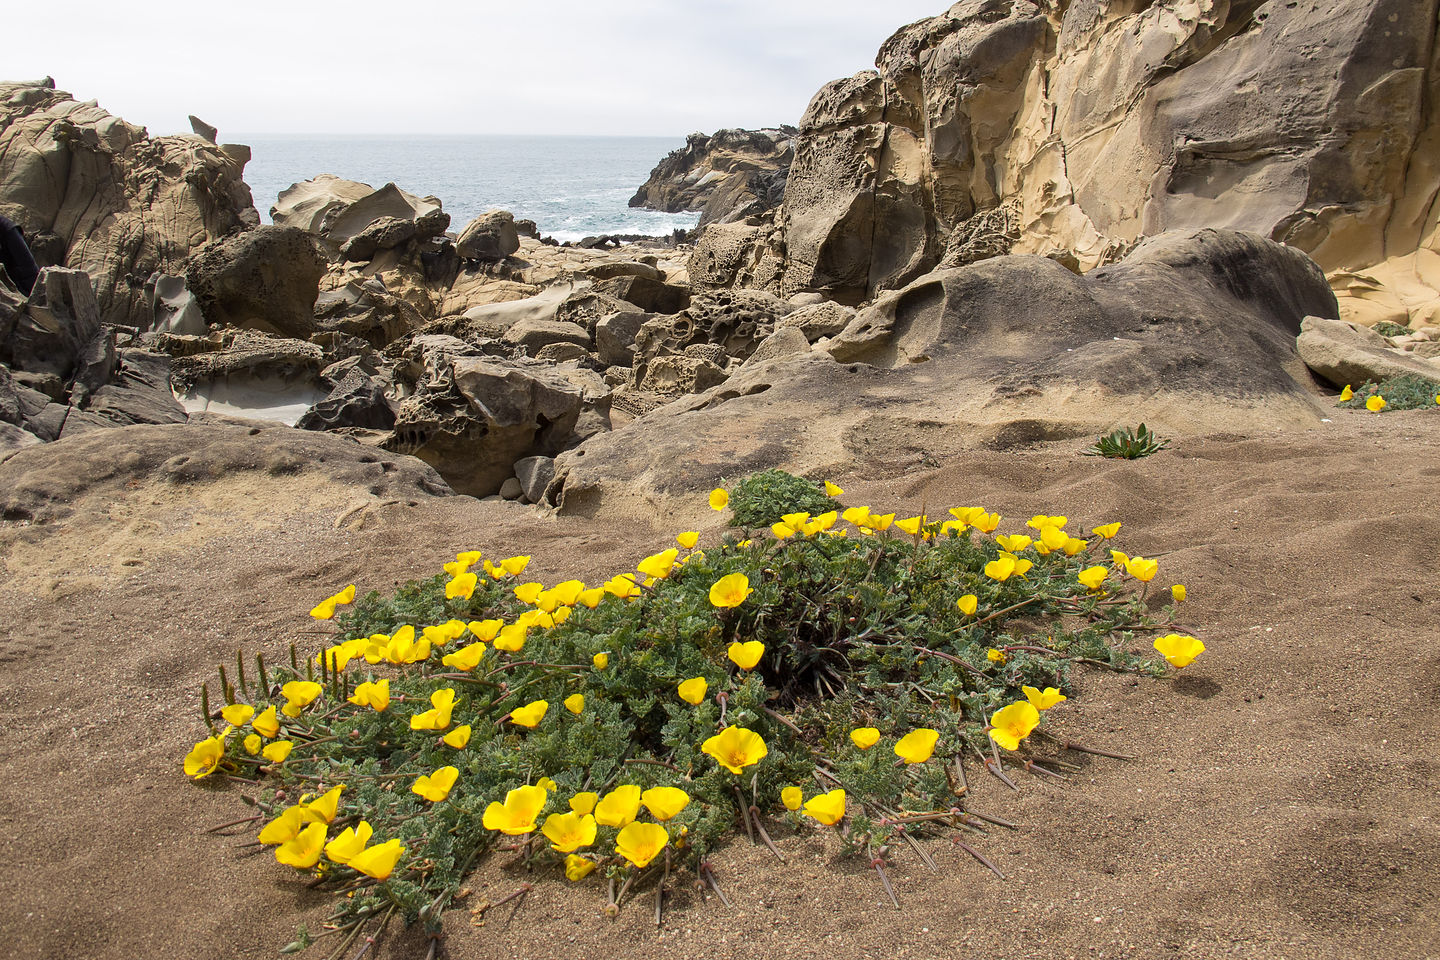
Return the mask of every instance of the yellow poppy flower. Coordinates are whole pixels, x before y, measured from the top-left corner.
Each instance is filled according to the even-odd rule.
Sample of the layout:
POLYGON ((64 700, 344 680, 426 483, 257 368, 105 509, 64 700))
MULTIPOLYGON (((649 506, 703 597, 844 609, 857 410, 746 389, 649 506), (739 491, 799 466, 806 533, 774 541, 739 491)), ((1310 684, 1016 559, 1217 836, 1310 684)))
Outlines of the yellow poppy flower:
POLYGON ((783 540, 793 536, 797 534, 798 530, 783 522, 772 523, 771 530, 776 539, 783 540))
POLYGON ((690 797, 685 791, 675 787, 661 786, 645 790, 641 795, 640 801, 657 821, 668 821, 680 813, 690 803, 690 797))
POLYGON ((577 693, 569 696, 563 702, 566 709, 573 714, 578 715, 583 712, 585 704, 585 698, 583 694, 577 693))
POLYGON ((577 603, 589 609, 594 609, 598 605, 605 595, 606 591, 602 587, 588 589, 580 593, 577 598, 577 603))
POLYGON ((224 755, 224 744, 222 738, 211 737, 196 743, 184 760, 184 774, 197 780, 209 775, 217 768, 224 755))
POLYGON ((1092 533, 1104 539, 1110 539, 1117 535, 1122 525, 1122 522, 1114 522, 1109 524, 1098 526, 1092 529, 1092 533))
POLYGON ((1098 590, 1108 575, 1109 568, 1102 565, 1095 565, 1080 571, 1077 577, 1078 581, 1089 590, 1098 590))
POLYGON ((320 820, 326 823, 332 822, 337 814, 340 796, 345 788, 344 783, 334 787, 313 801, 303 805, 302 814, 306 820, 320 820))
POLYGON ((259 734, 252 734, 245 737, 243 745, 248 755, 255 756, 261 751, 262 739, 259 734))
POLYGON ((762 738, 756 732, 737 726, 731 726, 707 739, 702 745, 702 751, 713 757, 730 772, 738 775, 747 767, 757 763, 768 754, 768 748, 762 738))
POLYGON ((991 533, 998 527, 1003 517, 997 513, 988 513, 982 510, 971 517, 969 521, 976 529, 983 533, 991 533))
POLYGON ((856 747, 862 750, 867 750, 878 742, 880 735, 878 728, 868 727, 861 727, 851 731, 850 738, 856 747))
POLYGON ((686 531, 677 535, 676 539, 680 546, 688 550, 693 549, 698 541, 699 533, 696 531, 686 531))
POLYGON ((1173 667, 1182 668, 1188 665, 1205 650, 1204 644, 1193 636, 1181 635, 1172 633, 1156 639, 1153 643, 1154 648, 1163 655, 1173 667))
POLYGON ((1027 526, 1037 530, 1043 531, 1044 528, 1050 527, 1061 529, 1069 522, 1067 516, 1058 516, 1036 515, 1027 522, 1027 526))
POLYGON ((542 834, 551 841, 551 848, 561 853, 571 853, 582 847, 588 847, 595 842, 597 831, 597 822, 593 816, 570 813, 558 813, 549 815, 541 829, 542 834))
POLYGON ((452 688, 444 688, 431 693, 430 700, 433 709, 411 716, 409 727, 413 730, 430 730, 437 731, 444 730, 450 726, 456 693, 452 688))
POLYGON ((281 844, 296 837, 311 818, 306 817, 304 810, 299 804, 288 808, 264 826, 259 833, 257 838, 260 843, 270 845, 281 844))
POLYGON ((548 710, 549 702, 543 699, 534 701, 513 710, 510 715, 511 722, 517 725, 532 729, 538 725, 548 710))
POLYGON ((987 562, 983 569, 984 575, 999 582, 1004 582, 1016 572, 1017 558, 1009 554, 1003 554, 995 560, 987 562))
POLYGON ((894 747, 895 754, 907 764, 915 764, 927 761, 932 755, 939 736, 938 731, 926 728, 921 728, 912 731, 899 740, 894 747))
POLYGON ((494 639, 493 644, 496 650, 511 652, 518 652, 523 649, 528 631, 525 624, 517 622, 503 627, 494 639))
POLYGON ((711 586, 709 593, 709 599, 713 606, 723 609, 733 608, 741 604, 754 591, 749 585, 748 577, 742 573, 733 573, 720 578, 711 586))
POLYGON ((586 791, 574 795, 569 801, 570 809, 578 814, 583 815, 592 813, 599 799, 598 793, 586 791))
POLYGON ((844 520, 858 527, 862 527, 866 525, 870 516, 870 508, 867 506, 849 508, 843 511, 841 515, 844 520))
POLYGON ((1125 567, 1128 563, 1130 559, 1128 555, 1121 551, 1112 549, 1109 552, 1113 564, 1119 567, 1125 567))
POLYGON ((276 713, 276 707, 272 705, 253 718, 251 725, 258 733, 267 738, 272 738, 278 735, 280 726, 276 713))
POLYGON ((327 828, 326 823, 316 822, 307 826, 293 838, 282 843, 277 849, 275 855, 278 862, 300 869, 308 869, 314 866, 319 860, 324 844, 327 828))
POLYGON ((620 599, 628 599, 639 596, 642 591, 633 578, 627 575, 617 575, 606 582, 604 589, 608 592, 620 599))
POLYGON ((693 705, 699 705, 704 699, 708 689, 708 683, 705 677, 696 677, 680 683, 677 688, 680 698, 693 705))
POLYGON ((991 716, 989 734, 996 744, 1008 750, 1018 750, 1020 742, 1030 734, 1040 721, 1039 711, 1029 701, 1020 701, 1008 705, 991 716))
POLYGON ((1016 553, 1030 546, 1034 541, 1030 536, 1021 534, 1013 535, 999 535, 994 538, 997 544, 1005 551, 1016 553))
POLYGON ((1038 711, 1044 711, 1067 699, 1057 688, 1047 687, 1043 691, 1031 686, 1022 686, 1022 691, 1031 705, 1038 711))
POLYGON ((830 481, 824 481, 824 488, 826 496, 833 497, 841 496, 844 492, 842 488, 830 481))
POLYGON ((338 593, 322 601, 309 612, 311 617, 317 619, 330 619, 334 617, 337 605, 345 605, 353 602, 356 589, 354 585, 350 585, 338 593))
POLYGON ((593 812, 598 823, 612 827, 622 827, 634 820, 638 814, 642 794, 641 787, 634 785, 622 785, 617 787, 598 801, 595 806, 593 812))
POLYGON ((550 793, 558 790, 558 784, 551 778, 547 776, 541 776, 536 782, 536 786, 540 787, 550 793))
POLYGON ((781 794, 781 800, 786 809, 793 812, 799 809, 802 803, 803 795, 801 788, 797 786, 789 786, 782 789, 781 794))
POLYGON ((392 839, 368 848, 352 857, 348 865, 357 871, 378 880, 384 880, 389 877, 399 859, 406 852, 400 840, 392 839))
POLYGON ((472 729, 471 725, 467 724, 458 726, 453 730, 446 734, 442 739, 445 744, 457 749, 463 749, 468 743, 472 734, 472 729))
POLYGON ((674 548, 670 548, 647 557, 638 564, 636 570, 648 577, 652 577, 658 580, 667 578, 674 567, 679 552, 674 548))
POLYGON ((478 586, 478 578, 475 573, 466 571, 447 582, 445 592, 446 599, 456 599, 469 600, 478 586))
POLYGON ((1040 540, 1049 550, 1053 551, 1062 549, 1070 538, 1063 530, 1055 526, 1046 526, 1040 529, 1040 540))
POLYGON ((510 576, 517 576, 525 570, 532 558, 528 555, 518 555, 504 559, 500 563, 500 567, 503 572, 510 576))
POLYGON ((303 681, 296 680, 285 683, 281 688, 281 694, 288 700, 281 711, 287 716, 294 718, 298 717, 303 709, 320 696, 323 691, 321 684, 311 681, 303 681))
POLYGON ((467 572, 470 565, 457 561, 444 563, 442 569, 449 577, 454 578, 459 576, 467 572))
POLYGON ((513 588, 513 595, 522 602, 528 605, 534 605, 539 596, 545 589, 543 583, 533 581, 518 585, 513 588))
POLYGON ((244 704, 231 704, 222 708, 221 714, 226 723, 236 727, 242 726, 252 718, 255 712, 252 706, 244 704))
POLYGON ((827 793, 818 795, 805 802, 804 807, 804 813, 824 825, 831 826, 838 824, 843 818, 845 814, 845 791, 841 789, 836 789, 827 793))
POLYGON ((1062 549, 1065 554, 1072 557, 1088 546, 1088 541, 1083 539, 1068 537, 1062 549))
POLYGON ((412 791, 423 798, 432 802, 440 802, 446 799, 450 793, 458 777, 459 772, 457 767, 447 765, 437 769, 432 774, 419 776, 412 785, 412 791))
POLYGON ((510 835, 520 835, 534 831, 537 817, 547 802, 547 793, 541 786, 520 786, 508 792, 504 803, 494 802, 489 804, 482 818, 482 824, 486 829, 495 830, 510 835))
POLYGON ((990 662, 998 664, 1004 664, 1008 659, 1007 655, 1002 651, 994 648, 989 648, 987 651, 987 658, 990 662))
POLYGON ((280 763, 287 759, 294 746, 293 741, 285 740, 279 740, 265 746, 262 752, 264 758, 274 763, 280 763))
POLYGON ((1186 600, 1187 592, 1185 585, 1181 584, 1174 584, 1171 589, 1172 597, 1175 602, 1182 602, 1186 600))
POLYGON ((1366 400, 1366 409, 1372 412, 1380 412, 1388 405, 1384 397, 1377 394, 1370 397, 1366 400))
POLYGON ((603 670, 608 667, 609 659, 608 653, 603 652, 595 654, 592 658, 592 663, 596 670, 603 670))
POLYGON ((475 642, 442 657, 442 664, 461 671, 471 671, 482 661, 487 648, 483 642, 475 642))
POLYGON ((1346 384, 1339 396, 1340 402, 1347 402, 1353 398, 1353 390, 1350 384, 1346 384))
POLYGON ((737 641, 730 644, 727 653, 730 660, 743 670, 751 670, 758 664, 765 651, 765 645, 760 641, 753 640, 742 643, 737 641))
POLYGON ((1143 582, 1148 582, 1158 573, 1158 561, 1137 556, 1128 559, 1125 565, 1126 570, 1130 575, 1143 582))
POLYGON ((644 868, 668 845, 669 837, 665 828, 656 824, 642 823, 630 823, 620 830, 616 838, 616 852, 628 860, 638 868, 644 868))
POLYGON ((367 821, 362 820, 356 827, 346 827, 338 836, 327 843, 324 848, 325 855, 334 862, 347 865, 353 857, 361 852, 369 842, 374 830, 367 821))
POLYGON ((816 516, 811 521, 807 526, 807 532, 822 532, 829 531, 839 519, 839 515, 837 511, 831 510, 816 516))
POLYGON ((383 712, 388 707, 390 700, 388 685, 390 681, 386 678, 378 681, 359 683, 347 701, 359 707, 370 707, 377 712, 383 712))
POLYGON ((907 534, 913 536, 918 535, 926 523, 926 518, 922 515, 895 521, 893 525, 907 534))
POLYGON ((872 514, 868 519, 867 527, 878 532, 887 531, 894 521, 895 515, 892 511, 892 513, 881 515, 872 514))
POLYGON ((966 594, 959 598, 956 603, 957 608, 966 616, 973 616, 978 608, 978 597, 973 594, 966 594))
POLYGON ((569 854, 565 860, 565 874, 568 880, 577 882, 587 876, 597 868, 597 862, 574 854, 569 854))
POLYGON ((712 510, 719 511, 723 510, 728 504, 729 496, 727 491, 722 488, 715 488, 710 492, 708 502, 712 510))

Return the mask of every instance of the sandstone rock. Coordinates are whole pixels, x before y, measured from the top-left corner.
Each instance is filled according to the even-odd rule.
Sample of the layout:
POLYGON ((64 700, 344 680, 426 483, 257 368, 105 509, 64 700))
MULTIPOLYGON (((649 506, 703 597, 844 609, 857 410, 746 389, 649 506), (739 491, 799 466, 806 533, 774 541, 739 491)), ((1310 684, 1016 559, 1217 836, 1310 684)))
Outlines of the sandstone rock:
POLYGON ((469 223, 456 241, 456 251, 460 257, 467 260, 500 261, 519 251, 520 243, 513 215, 507 211, 496 210, 482 215, 469 223))
POLYGON ((194 133, 209 143, 213 144, 217 143, 218 132, 217 128, 207 123, 194 115, 189 115, 188 120, 194 133))
POLYGON ((44 443, 41 439, 33 434, 19 427, 6 422, 0 422, 0 463, 3 463, 15 454, 27 447, 44 443))
POLYGON ((86 271, 91 277, 103 321, 142 328, 150 323, 151 307, 144 285, 156 271, 177 275, 192 252, 205 242, 259 224, 243 174, 249 148, 215 145, 191 134, 153 138, 94 104, 78 102, 48 81, 37 83, 0 83, 0 212, 20 224, 28 235, 42 241, 32 246, 44 262, 86 271))
POLYGON ((322 174, 312 179, 293 184, 280 193, 276 203, 270 209, 271 222, 277 226, 292 226, 313 234, 319 234, 326 219, 332 212, 343 209, 375 192, 370 185, 341 178, 331 174, 322 174))
POLYGON ((520 500, 524 494, 523 487, 521 483, 517 478, 512 476, 506 479, 501 485, 497 494, 504 500, 520 500))
POLYGON ((314 309, 320 281, 327 267, 312 237, 296 227, 266 226, 207 244, 192 258, 186 272, 186 282, 209 324, 239 327, 298 338, 308 337, 314 330, 314 309))
POLYGON ((544 501, 547 488, 554 475, 555 463, 552 457, 529 457, 518 460, 515 464, 515 476, 522 490, 524 498, 531 503, 540 503, 544 501))
POLYGON ((650 318, 649 314, 628 310, 618 310, 599 320, 595 326, 595 348, 601 362, 607 365, 628 367, 632 365, 634 356, 634 341, 640 329, 650 318))
POLYGON ((173 359, 171 377, 181 404, 189 414, 212 412, 293 424, 313 405, 325 399, 330 392, 318 375, 326 364, 322 348, 305 341, 268 336, 252 331, 240 331, 228 337, 222 350, 173 359))
POLYGON ((1388 378, 1414 374, 1440 382, 1440 364, 1392 348, 1385 338, 1363 327, 1357 328, 1343 321, 1307 315, 1303 322, 1297 341, 1297 349, 1302 360, 1316 374, 1338 387, 1346 385, 1359 386, 1368 380, 1378 382, 1388 378))
POLYGON ((184 277, 157 273, 148 280, 146 286, 151 311, 149 323, 141 328, 141 332, 149 332, 203 337, 209 329, 199 304, 189 290, 184 277))
POLYGON ((585 268, 585 274, 596 280, 607 280, 623 277, 636 277, 659 283, 663 279, 659 270, 651 264, 633 261, 604 261, 585 268))
POLYGON ((338 382, 325 398, 307 409, 294 424, 301 430, 335 430, 347 428, 389 431, 396 425, 396 415, 385 393, 385 385, 377 379, 356 372, 338 382))
POLYGON ((580 325, 594 336, 601 321, 618 313, 627 313, 638 316, 643 315, 640 307, 599 290, 593 287, 579 289, 568 295, 556 308, 554 319, 580 325))
POLYGON ((89 394, 84 405, 85 412, 116 425, 182 423, 187 420, 187 412, 171 393, 170 380, 171 357, 143 350, 125 349, 118 352, 118 365, 113 377, 89 394))
POLYGON ((646 312, 664 314, 678 313, 689 306, 691 291, 688 285, 673 284, 638 276, 624 276, 602 281, 595 284, 593 289, 597 292, 626 302, 646 312))
MULTIPOLYGON (((21 370, 53 374, 68 383, 84 373, 88 363, 105 362, 102 349, 100 358, 93 356, 91 345, 102 339, 113 349, 113 333, 102 327, 100 311, 92 289, 89 275, 80 270, 55 267, 42 269, 28 300, 17 310, 13 299, 8 309, 0 310, 0 362, 21 370)), ((110 370, 89 373, 86 378, 103 382, 110 370)))
POLYGON ((649 319, 636 334, 634 345, 638 380, 643 379, 642 365, 663 354, 683 354, 687 347, 697 344, 713 344, 723 348, 723 354, 741 360, 747 359, 759 343, 773 331, 776 320, 789 312, 789 306, 766 292, 749 290, 706 291, 694 296, 689 307, 677 315, 649 319))
POLYGON ((463 316, 471 322, 493 324, 504 330, 523 320, 530 321, 553 321, 563 301, 575 291, 577 285, 570 283, 557 283, 530 297, 474 307, 464 312, 463 316))
POLYGON ((727 374, 711 360, 681 355, 664 355, 656 358, 647 364, 642 373, 637 370, 637 385, 640 390, 668 396, 701 392, 726 381, 727 374))
POLYGON ((777 330, 787 328, 795 328, 801 331, 809 342, 813 343, 823 338, 834 337, 842 331, 854 317, 855 309, 830 301, 822 301, 811 305, 802 307, 777 321, 777 330))
POLYGON ((373 347, 382 347, 405 335, 421 328, 425 323, 425 318, 410 302, 390 294, 383 283, 373 278, 364 280, 355 277, 341 286, 320 293, 316 298, 313 313, 317 330, 334 332, 361 339, 373 347))
POLYGON ((563 342, 546 344, 534 353, 535 359, 550 363, 562 363, 587 360, 590 356, 589 351, 584 347, 575 343, 563 342))
POLYGON ((806 353, 810 350, 810 341, 801 329, 791 326, 783 326, 778 328, 761 342, 749 359, 745 360, 745 366, 759 365, 775 359, 806 353))
POLYGON ((427 229, 435 231, 424 235, 433 236, 443 231, 448 224, 448 215, 442 214, 440 201, 433 197, 418 197, 399 188, 392 181, 342 206, 331 206, 324 214, 318 232, 338 248, 363 232, 377 220, 384 218, 413 221, 417 223, 417 234, 422 232, 419 225, 423 221, 427 229))
POLYGON ((793 142, 797 132, 794 127, 759 130, 723 129, 710 136, 700 133, 690 134, 685 146, 664 157, 630 201, 630 206, 673 212, 703 210, 700 226, 727 222, 773 209, 779 202, 793 154, 793 142))
POLYGON ((339 249, 345 259, 353 261, 367 261, 372 259, 377 251, 391 249, 404 245, 416 237, 418 221, 388 216, 378 218, 344 242, 339 249))
POLYGON ((525 318, 516 322, 504 333, 503 341, 524 348, 528 355, 533 356, 544 346, 558 343, 573 344, 587 351, 592 345, 591 338, 584 328, 576 324, 562 321, 525 318))

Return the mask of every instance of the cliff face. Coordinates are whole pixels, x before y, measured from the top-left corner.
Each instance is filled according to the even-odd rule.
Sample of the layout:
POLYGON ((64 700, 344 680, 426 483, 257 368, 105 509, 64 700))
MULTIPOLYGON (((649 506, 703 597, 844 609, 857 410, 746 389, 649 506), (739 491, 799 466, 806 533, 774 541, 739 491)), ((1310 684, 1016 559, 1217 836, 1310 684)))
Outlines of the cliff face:
POLYGON ((151 310, 144 282, 155 272, 183 273, 186 258, 204 242, 259 223, 242 171, 249 158, 249 147, 216 144, 200 135, 149 137, 145 130, 115 117, 92 102, 78 102, 47 80, 36 83, 0 83, 0 213, 22 225, 41 263, 83 269, 92 279, 104 323, 147 327, 151 310))
POLYGON ((962 0, 943 14, 902 28, 878 52, 876 69, 828 84, 817 93, 802 120, 782 206, 770 226, 732 225, 701 238, 691 274, 705 283, 764 286, 785 294, 814 290, 854 302, 903 285, 939 265, 952 266, 1004 252, 1058 254, 1085 270, 1114 259, 1142 238, 1175 229, 1218 227, 1256 232, 1307 251, 1332 276, 1346 314, 1362 320, 1434 321, 1440 299, 1436 191, 1440 181, 1440 72, 1436 68, 1437 0, 1290 0, 962 0))
POLYGON ((632 207, 643 207, 667 212, 702 211, 698 228, 771 212, 780 203, 793 154, 795 127, 757 130, 723 129, 712 135, 690 134, 685 147, 675 150, 661 161, 628 204, 632 207))

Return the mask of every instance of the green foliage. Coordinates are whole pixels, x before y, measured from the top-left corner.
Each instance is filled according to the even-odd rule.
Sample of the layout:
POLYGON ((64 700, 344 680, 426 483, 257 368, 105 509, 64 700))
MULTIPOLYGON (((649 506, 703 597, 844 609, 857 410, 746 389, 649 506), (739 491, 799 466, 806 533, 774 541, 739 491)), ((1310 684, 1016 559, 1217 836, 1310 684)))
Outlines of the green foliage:
POLYGON ((1350 400, 1337 402, 1337 406, 1347 409, 1365 409, 1365 403, 1372 396, 1379 395, 1387 402, 1384 411, 1421 409, 1437 407, 1437 398, 1440 394, 1440 382, 1416 375, 1407 375, 1385 379, 1378 384, 1369 380, 1354 390, 1350 400))
POLYGON ((834 503, 814 481, 806 480, 779 469, 769 469, 749 476, 739 482, 730 493, 729 506, 733 513, 731 526, 754 528, 768 527, 787 514, 798 512, 817 514, 834 509, 834 503))
POLYGON ((1371 329, 1376 333, 1388 338, 1406 336, 1414 332, 1412 329, 1406 326, 1388 321, 1380 321, 1372 325, 1371 329))
POLYGON ((1170 440, 1160 437, 1149 430, 1142 422, 1136 429, 1121 428, 1107 435, 1101 435, 1095 444, 1082 451, 1083 454, 1115 458, 1136 459, 1150 455, 1168 446, 1170 440))

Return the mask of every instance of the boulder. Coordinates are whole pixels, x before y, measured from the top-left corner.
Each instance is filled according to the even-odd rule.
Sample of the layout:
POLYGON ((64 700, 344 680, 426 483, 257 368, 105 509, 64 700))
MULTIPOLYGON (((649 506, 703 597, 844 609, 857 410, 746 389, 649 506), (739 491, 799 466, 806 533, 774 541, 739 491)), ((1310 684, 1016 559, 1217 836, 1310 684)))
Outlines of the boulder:
POLYGON ((341 245, 340 254, 348 261, 370 261, 379 250, 389 250, 403 245, 416 238, 417 222, 412 219, 403 219, 391 216, 384 216, 376 219, 341 245))
POLYGON ((21 224, 41 264, 67 266, 90 274, 101 318, 107 323, 146 328, 153 316, 145 281, 157 271, 178 276, 191 253, 206 242, 260 223, 242 174, 250 151, 241 145, 217 145, 193 134, 153 137, 92 103, 79 103, 48 80, 35 83, 0 83, 0 213, 21 224))
POLYGON ((208 323, 256 330, 287 337, 307 338, 315 329, 314 309, 319 290, 319 281, 326 271, 326 262, 311 235, 295 227, 265 226, 206 244, 191 260, 186 272, 186 282, 208 323))
POLYGON ((311 406, 325 399, 331 390, 320 380, 320 370, 327 365, 321 346, 304 341, 270 336, 252 331, 238 331, 226 337, 220 350, 176 358, 172 360, 171 378, 180 403, 189 414, 210 412, 294 424, 311 406))
POLYGON ((280 193, 276 203, 269 209, 273 225, 296 227, 312 234, 319 234, 327 217, 374 193, 374 188, 367 184, 344 179, 331 174, 322 174, 312 179, 293 184, 280 193))
POLYGON ((497 210, 482 215, 471 221, 460 235, 455 244, 456 251, 462 259, 492 262, 503 260, 519 251, 520 243, 513 215, 507 211, 497 210))
POLYGON ((515 476, 520 485, 524 499, 532 503, 542 503, 545 498, 545 492, 554 475, 556 461, 551 457, 526 457, 515 462, 515 476))
POLYGON ((648 320, 652 319, 650 315, 636 310, 617 310, 599 320, 595 326, 595 348, 601 362, 605 364, 628 367, 633 364, 635 339, 641 328, 648 320))
POLYGON ((741 360, 747 359, 761 341, 773 331, 777 319, 791 312, 788 304, 763 291, 745 290, 723 290, 698 293, 692 298, 690 306, 676 315, 656 317, 647 321, 636 334, 634 347, 637 382, 643 378, 643 365, 656 357, 669 354, 684 354, 687 348, 697 344, 711 344, 721 348, 721 354, 741 360))
POLYGON ((1367 381, 1379 382, 1389 378, 1410 375, 1440 381, 1440 364, 1408 352, 1394 349, 1386 338, 1364 327, 1356 327, 1345 321, 1307 315, 1302 323, 1296 346, 1300 357, 1311 371, 1337 387, 1348 385, 1358 387, 1367 381))
POLYGON ((336 430, 346 428, 382 431, 390 431, 396 423, 395 411, 386 395, 384 382, 354 369, 350 374, 340 380, 325 398, 307 409, 294 424, 297 428, 305 430, 336 430))
POLYGON ((591 347, 592 341, 585 328, 573 323, 563 321, 526 318, 518 321, 508 328, 503 337, 504 342, 523 348, 529 356, 535 356, 541 348, 551 344, 573 344, 587 351, 591 347))
POLYGON ((118 352, 116 372, 108 381, 90 393, 84 404, 84 412, 116 425, 181 423, 189 419, 185 409, 175 398, 170 387, 171 358, 163 354, 133 349, 123 349, 118 352))
POLYGON ((663 276, 656 266, 644 262, 615 260, 617 261, 601 261, 585 268, 584 273, 595 280, 601 281, 625 277, 635 277, 658 283, 663 280, 663 276))
POLYGON ((156 273, 147 282, 146 287, 151 310, 149 323, 141 328, 141 332, 149 332, 190 336, 203 336, 209 331, 199 304, 189 290, 184 277, 156 273))
POLYGON ((761 342, 751 356, 745 361, 744 366, 753 366, 762 364, 772 360, 809 352, 811 343, 804 332, 797 327, 783 326, 778 328, 761 342))
POLYGON ((533 354, 537 360, 558 364, 574 361, 585 361, 589 359, 590 353, 585 347, 575 343, 565 342, 553 342, 542 347, 533 354))
POLYGON ((793 154, 793 143, 798 130, 790 125, 778 128, 757 130, 723 129, 712 135, 691 133, 685 145, 662 159, 628 204, 632 207, 643 207, 667 212, 704 211, 699 226, 725 222, 767 211, 778 205, 793 154))
POLYGON ((640 276, 623 276, 597 282, 592 288, 598 293, 621 300, 649 313, 669 314, 678 313, 690 305, 691 290, 688 285, 673 284, 640 276))
POLYGON ((655 358, 636 374, 636 386, 642 391, 668 396, 702 392, 725 381, 728 375, 710 359, 681 355, 667 355, 655 358))
POLYGON ((372 347, 381 348, 425 325, 425 317, 408 301, 392 295, 377 278, 351 278, 342 285, 319 293, 315 302, 313 313, 316 330, 341 334, 363 340, 372 347))
POLYGON ((324 214, 318 232, 329 242, 339 248, 371 226, 375 221, 385 218, 417 222, 417 233, 423 232, 418 225, 422 221, 426 224, 427 236, 439 235, 448 225, 448 216, 441 213, 441 202, 435 197, 418 197, 399 188, 392 181, 344 205, 331 206, 324 214))
POLYGON ((49 267, 42 270, 28 299, 18 309, 14 300, 8 301, 8 308, 0 308, 0 362, 20 370, 53 374, 67 383, 82 375, 89 380, 103 382, 111 370, 86 370, 96 363, 107 364, 106 355, 113 350, 113 332, 102 325, 100 310, 87 273, 76 269, 49 267), (96 346, 102 340, 110 346, 96 346))
POLYGON ((842 331, 854 317, 855 313, 854 309, 832 301, 824 301, 802 307, 777 321, 777 329, 788 328, 797 328, 811 344, 823 338, 834 337, 842 331))

